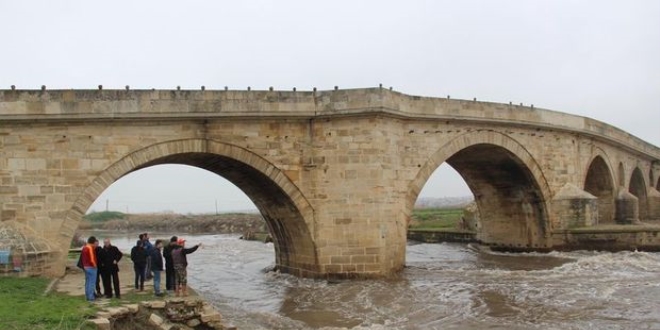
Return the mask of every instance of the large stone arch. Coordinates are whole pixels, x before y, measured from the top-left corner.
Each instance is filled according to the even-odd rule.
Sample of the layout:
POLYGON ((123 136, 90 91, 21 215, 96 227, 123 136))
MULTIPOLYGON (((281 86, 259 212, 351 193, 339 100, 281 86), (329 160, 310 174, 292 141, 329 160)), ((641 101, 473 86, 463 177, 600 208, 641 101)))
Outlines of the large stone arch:
POLYGON ((639 220, 646 220, 648 217, 647 187, 643 173, 639 167, 635 167, 630 178, 629 187, 629 192, 633 195, 638 198, 638 208, 639 220))
POLYGON ((598 198, 598 223, 615 223, 615 181, 608 158, 602 153, 598 153, 589 164, 584 181, 584 190, 598 198))
POLYGON ((548 237, 551 231, 546 202, 550 189, 540 167, 531 154, 519 142, 504 134, 491 131, 469 132, 457 137, 440 147, 421 168, 412 183, 407 196, 407 212, 411 212, 418 195, 424 185, 431 175, 442 163, 447 162, 462 176, 472 191, 481 214, 481 225, 480 240, 487 244, 509 248, 542 248, 548 245, 548 237))
POLYGON ((198 167, 220 175, 240 188, 250 197, 265 219, 274 240, 276 263, 281 271, 301 276, 313 276, 318 270, 318 263, 313 235, 314 231, 314 210, 291 179, 283 172, 265 159, 246 149, 217 141, 202 139, 183 139, 159 143, 132 152, 102 171, 77 199, 68 213, 61 227, 59 234, 63 249, 67 247, 82 217, 90 206, 101 193, 114 182, 128 173, 152 166, 163 164, 182 164, 198 167))

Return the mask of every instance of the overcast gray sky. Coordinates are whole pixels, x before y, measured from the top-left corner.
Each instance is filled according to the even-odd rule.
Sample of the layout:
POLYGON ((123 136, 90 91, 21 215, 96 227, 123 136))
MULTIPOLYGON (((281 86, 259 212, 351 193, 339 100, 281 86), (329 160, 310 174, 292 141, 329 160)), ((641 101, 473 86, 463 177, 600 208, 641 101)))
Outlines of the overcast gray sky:
MULTIPOLYGON (((383 83, 407 94, 471 99, 528 104, 605 121, 658 146, 660 141, 660 1, 492 1, 252 1, 0 1, 0 27, 3 33, 0 51, 0 89, 15 85, 19 88, 94 88, 101 83, 106 88, 183 88, 198 89, 202 84, 209 88, 279 88, 318 89, 370 87, 383 83)), ((219 211, 252 208, 251 202, 226 180, 197 169, 167 166, 139 171, 113 184, 92 208, 104 210, 106 199, 115 210, 138 212, 171 210, 181 212, 214 212, 217 199, 219 211)), ((439 170, 426 186, 421 196, 451 196, 471 194, 454 170, 439 170)))

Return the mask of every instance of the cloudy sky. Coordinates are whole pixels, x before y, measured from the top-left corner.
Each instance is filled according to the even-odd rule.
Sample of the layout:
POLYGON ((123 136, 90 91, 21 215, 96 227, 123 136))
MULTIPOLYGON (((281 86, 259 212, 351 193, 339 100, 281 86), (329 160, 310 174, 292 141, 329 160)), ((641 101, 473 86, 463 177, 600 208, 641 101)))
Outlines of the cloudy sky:
MULTIPOLYGON (((3 32, 0 50, 0 88, 36 89, 45 84, 49 88, 94 88, 101 83, 106 88, 191 88, 266 88, 331 89, 335 85, 345 88, 384 86, 409 94, 520 103, 594 118, 618 127, 658 146, 660 141, 660 1, 524 1, 339 1, 314 2, 310 1, 20 1, 0 0, 0 27, 3 32)), ((111 209, 135 212, 160 211, 213 212, 217 201, 219 211, 252 208, 248 198, 224 179, 192 168, 166 166, 139 171, 113 184, 91 209, 104 209, 107 200, 111 209)), ((425 196, 470 195, 459 175, 445 169, 437 171, 421 195, 425 196)))

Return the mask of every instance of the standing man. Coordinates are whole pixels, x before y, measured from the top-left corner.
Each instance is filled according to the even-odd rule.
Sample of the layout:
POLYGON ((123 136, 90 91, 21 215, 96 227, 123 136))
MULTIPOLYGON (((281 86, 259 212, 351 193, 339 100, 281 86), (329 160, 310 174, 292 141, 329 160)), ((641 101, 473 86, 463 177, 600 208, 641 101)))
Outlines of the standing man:
POLYGON ((102 297, 101 286, 100 287, 101 279, 101 265, 100 261, 99 256, 102 252, 102 247, 99 246, 99 243, 97 239, 97 243, 95 248, 95 252, 97 263, 97 275, 95 283, 95 297, 98 298, 102 297))
POLYGON ((154 246, 153 245, 149 240, 150 238, 148 233, 144 233, 140 235, 140 236, 143 241, 143 245, 148 255, 147 260, 145 271, 146 280, 150 280, 153 278, 151 268, 151 253, 154 246))
POLYGON ((160 290, 161 277, 161 273, 163 270, 163 258, 161 252, 162 246, 163 248, 162 240, 158 239, 157 238, 154 248, 151 249, 150 258, 151 256, 151 269, 153 272, 153 280, 154 294, 159 297, 163 295, 160 290))
POLYGON ((114 289, 114 295, 118 300, 120 297, 120 289, 118 273, 119 269, 118 264, 123 255, 117 247, 112 245, 110 239, 106 238, 102 249, 101 248, 99 260, 100 266, 99 270, 101 274, 105 296, 107 298, 112 298, 113 294, 112 287, 113 285, 114 289), (111 281, 112 279, 112 286, 111 285, 111 281))
POLYGON ((87 241, 87 244, 82 248, 81 255, 81 261, 85 274, 85 294, 87 301, 95 301, 95 288, 98 271, 98 265, 96 255, 96 247, 98 247, 98 240, 94 236, 90 236, 87 241))
POLYGON ((176 283, 176 296, 188 296, 187 289, 187 259, 186 255, 194 252, 201 246, 201 242, 191 248, 185 248, 185 240, 180 238, 177 242, 178 247, 172 250, 172 258, 175 271, 176 283))
POLYGON ((174 248, 179 246, 175 243, 177 243, 178 237, 176 236, 172 236, 169 243, 164 247, 163 252, 163 256, 165 260, 165 269, 166 281, 165 287, 167 291, 175 291, 175 273, 171 253, 174 248))
POLYGON ((131 259, 134 263, 135 281, 135 289, 140 291, 144 291, 145 269, 148 255, 146 251, 143 246, 143 240, 138 240, 136 244, 131 251, 131 259))

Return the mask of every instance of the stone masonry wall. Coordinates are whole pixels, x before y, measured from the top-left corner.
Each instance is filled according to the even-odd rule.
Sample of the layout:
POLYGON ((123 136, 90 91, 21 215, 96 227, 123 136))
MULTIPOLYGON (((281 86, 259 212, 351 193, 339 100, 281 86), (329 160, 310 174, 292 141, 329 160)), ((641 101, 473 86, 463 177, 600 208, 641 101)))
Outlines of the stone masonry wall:
MULTIPOLYGON (((160 163, 179 163, 206 168, 236 181, 258 205, 275 234, 277 261, 287 271, 304 276, 384 276, 404 267, 407 224, 417 195, 434 170, 446 160, 461 164, 464 176, 487 215, 481 239, 488 243, 522 247, 550 247, 556 243, 551 233, 565 229, 567 216, 574 223, 592 224, 597 203, 551 203, 557 192, 568 184, 583 190, 590 163, 597 156, 603 157, 615 182, 627 188, 635 167, 647 177, 660 160, 660 149, 608 125, 585 118, 529 107, 481 102, 416 97, 379 89, 316 92, 232 91, 0 91, 0 221, 30 228, 29 234, 51 243, 54 251, 64 251, 80 217, 104 189, 128 172, 160 163), (489 177, 488 162, 511 168, 497 168, 500 177, 489 177), (481 150, 477 157, 469 153, 450 158, 463 150, 481 150)), ((658 196, 650 177, 644 178, 650 196, 658 196)), ((646 201, 657 211, 657 197, 646 201)), ((58 274, 57 262, 50 273, 58 274)))

